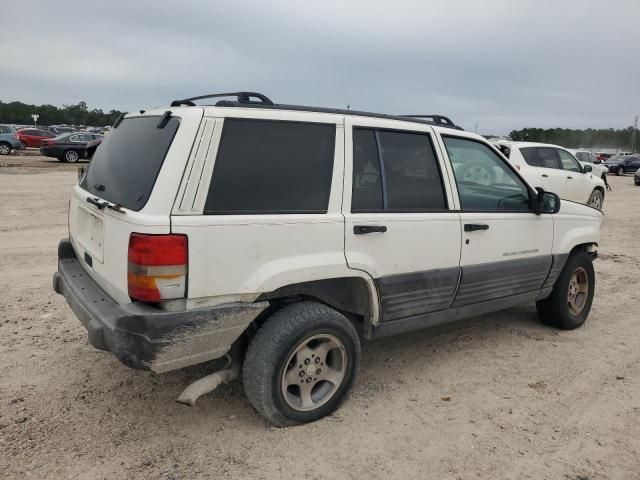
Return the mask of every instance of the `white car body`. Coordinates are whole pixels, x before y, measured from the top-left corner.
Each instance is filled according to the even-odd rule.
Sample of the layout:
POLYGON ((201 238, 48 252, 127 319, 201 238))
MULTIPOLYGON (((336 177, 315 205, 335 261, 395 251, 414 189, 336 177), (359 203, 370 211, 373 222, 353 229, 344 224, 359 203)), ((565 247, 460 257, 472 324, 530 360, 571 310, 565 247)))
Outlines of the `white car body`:
POLYGON ((495 143, 496 147, 509 148, 509 160, 534 187, 539 187, 557 194, 563 199, 585 204, 589 203, 595 191, 599 191, 604 199, 605 191, 605 186, 601 176, 605 167, 600 167, 596 170, 589 172, 584 172, 584 163, 579 162, 570 151, 558 145, 530 142, 499 141, 495 143), (525 157, 526 153, 536 151, 540 155, 544 154, 544 158, 538 156, 538 165, 529 163, 525 157), (554 165, 553 169, 548 165, 554 165))
MULTIPOLYGON (((513 144, 510 162, 519 167, 516 171, 481 136, 451 128, 394 118, 273 108, 245 108, 241 106, 179 106, 126 115, 124 122, 146 117, 161 118, 168 112, 180 122, 146 202, 137 211, 114 203, 78 185, 74 187, 69 208, 70 244, 61 244, 59 270, 53 281, 57 291, 64 294, 89 331, 92 344, 111 351, 129 366, 163 372, 223 356, 279 292, 315 292, 329 304, 334 297, 321 285, 341 285, 338 291, 363 293, 353 310, 363 316, 366 339, 414 329, 540 299, 548 295, 567 257, 576 247, 594 253, 600 238, 601 211, 564 201, 556 214, 538 214, 530 209, 509 211, 509 201, 490 211, 465 210, 455 175, 463 176, 464 163, 454 166, 448 141, 495 153, 501 174, 519 188, 521 178, 572 200, 585 203, 590 193, 603 182, 590 174, 576 173, 569 182, 566 171, 556 169, 548 180, 543 178, 544 169, 529 168, 518 152, 519 144, 513 144), (327 125, 336 136, 326 213, 204 214, 226 124, 231 119, 327 125), (354 165, 353 129, 358 128, 408 132, 431 138, 447 207, 437 211, 406 211, 352 212, 354 165), (184 235, 188 240, 188 261, 183 275, 157 281, 160 300, 151 306, 130 297, 131 261, 127 252, 133 234, 184 235), (70 293, 71 273, 87 278, 95 300, 83 300, 79 290, 70 293), (151 342, 154 351, 148 358, 117 341, 130 333, 127 342, 151 342), (157 325, 166 326, 156 342, 140 325, 155 329, 157 325), (356 234, 362 225, 368 227, 385 226, 384 233, 356 234), (172 331, 167 326, 193 315, 198 319, 172 331), (467 231, 468 225, 481 225, 483 232, 467 231), (140 321, 133 328, 126 325, 132 317, 140 321), (111 306, 101 314, 100 301, 111 306), (185 292, 172 299, 172 291, 185 292)), ((122 126, 113 129, 99 150, 107 148, 122 126)), ((351 309, 351 299, 347 297, 345 309, 351 309)), ((106 192, 118 187, 107 184, 106 192)))

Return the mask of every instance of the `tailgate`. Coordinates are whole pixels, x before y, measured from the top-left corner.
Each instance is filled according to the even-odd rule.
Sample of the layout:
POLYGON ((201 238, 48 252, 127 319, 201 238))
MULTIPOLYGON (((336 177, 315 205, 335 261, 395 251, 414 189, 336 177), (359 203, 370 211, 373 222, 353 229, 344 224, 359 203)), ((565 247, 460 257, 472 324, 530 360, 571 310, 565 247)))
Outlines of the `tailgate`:
POLYGON ((115 301, 122 304, 130 302, 127 280, 129 238, 131 233, 166 234, 171 232, 170 213, 203 113, 201 107, 173 108, 168 115, 162 109, 124 118, 107 136, 96 152, 79 184, 74 189, 70 203, 69 218, 69 236, 75 252, 85 270, 115 301))

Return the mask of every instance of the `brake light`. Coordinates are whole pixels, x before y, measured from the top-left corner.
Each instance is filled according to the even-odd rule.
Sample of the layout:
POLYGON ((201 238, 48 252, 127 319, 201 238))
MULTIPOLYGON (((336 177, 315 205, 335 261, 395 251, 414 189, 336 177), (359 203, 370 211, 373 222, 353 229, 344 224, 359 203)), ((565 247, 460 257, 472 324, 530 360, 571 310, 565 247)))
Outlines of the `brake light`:
POLYGON ((132 233, 129 240, 128 255, 128 293, 131 298, 142 301, 153 302, 169 299, 182 298, 186 297, 186 289, 188 250, 187 235, 175 235, 171 234, 155 235, 132 233))

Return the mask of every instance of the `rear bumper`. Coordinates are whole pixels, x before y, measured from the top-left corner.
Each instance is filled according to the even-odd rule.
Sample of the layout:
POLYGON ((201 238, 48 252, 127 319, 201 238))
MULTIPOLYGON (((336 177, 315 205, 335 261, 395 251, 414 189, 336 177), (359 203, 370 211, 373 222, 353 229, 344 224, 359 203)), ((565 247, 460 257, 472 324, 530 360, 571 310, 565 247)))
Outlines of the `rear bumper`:
POLYGON ((268 302, 252 303, 237 303, 193 310, 172 312, 158 309, 143 303, 118 304, 87 274, 78 260, 68 239, 60 241, 58 249, 58 270, 53 277, 53 287, 56 292, 64 296, 74 313, 87 330, 89 343, 96 348, 110 352, 127 366, 138 369, 149 370, 160 373, 218 358, 227 353, 233 343, 256 317, 268 306, 268 302))

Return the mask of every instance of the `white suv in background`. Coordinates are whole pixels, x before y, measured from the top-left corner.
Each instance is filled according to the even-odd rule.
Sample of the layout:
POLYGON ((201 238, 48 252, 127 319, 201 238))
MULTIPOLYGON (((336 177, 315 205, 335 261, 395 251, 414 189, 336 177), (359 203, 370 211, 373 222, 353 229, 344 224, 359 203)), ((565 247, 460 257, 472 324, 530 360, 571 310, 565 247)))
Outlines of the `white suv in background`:
POLYGON ((604 201, 605 191, 605 184, 598 173, 593 172, 593 166, 588 164, 583 165, 566 149, 557 145, 529 142, 498 141, 494 143, 509 159, 509 160, 534 187, 541 187, 546 191, 554 192, 564 199, 588 205, 594 208, 601 209, 604 201))
POLYGON ((209 106, 195 106, 194 101, 224 94, 174 101, 169 108, 153 108, 118 119, 70 195, 69 238, 60 241, 54 286, 87 329, 91 345, 111 352, 128 366, 160 373, 227 356, 230 367, 194 382, 178 400, 190 404, 223 381, 241 377, 247 397, 256 409, 277 426, 314 421, 334 411, 347 396, 357 376, 361 341, 412 331, 533 302, 543 323, 568 330, 582 325, 590 311, 596 281, 592 261, 596 256, 603 213, 533 188, 509 162, 481 137, 461 130, 445 117, 433 116, 428 120, 362 112, 275 104, 261 94, 239 92, 235 101, 223 100, 209 106))

